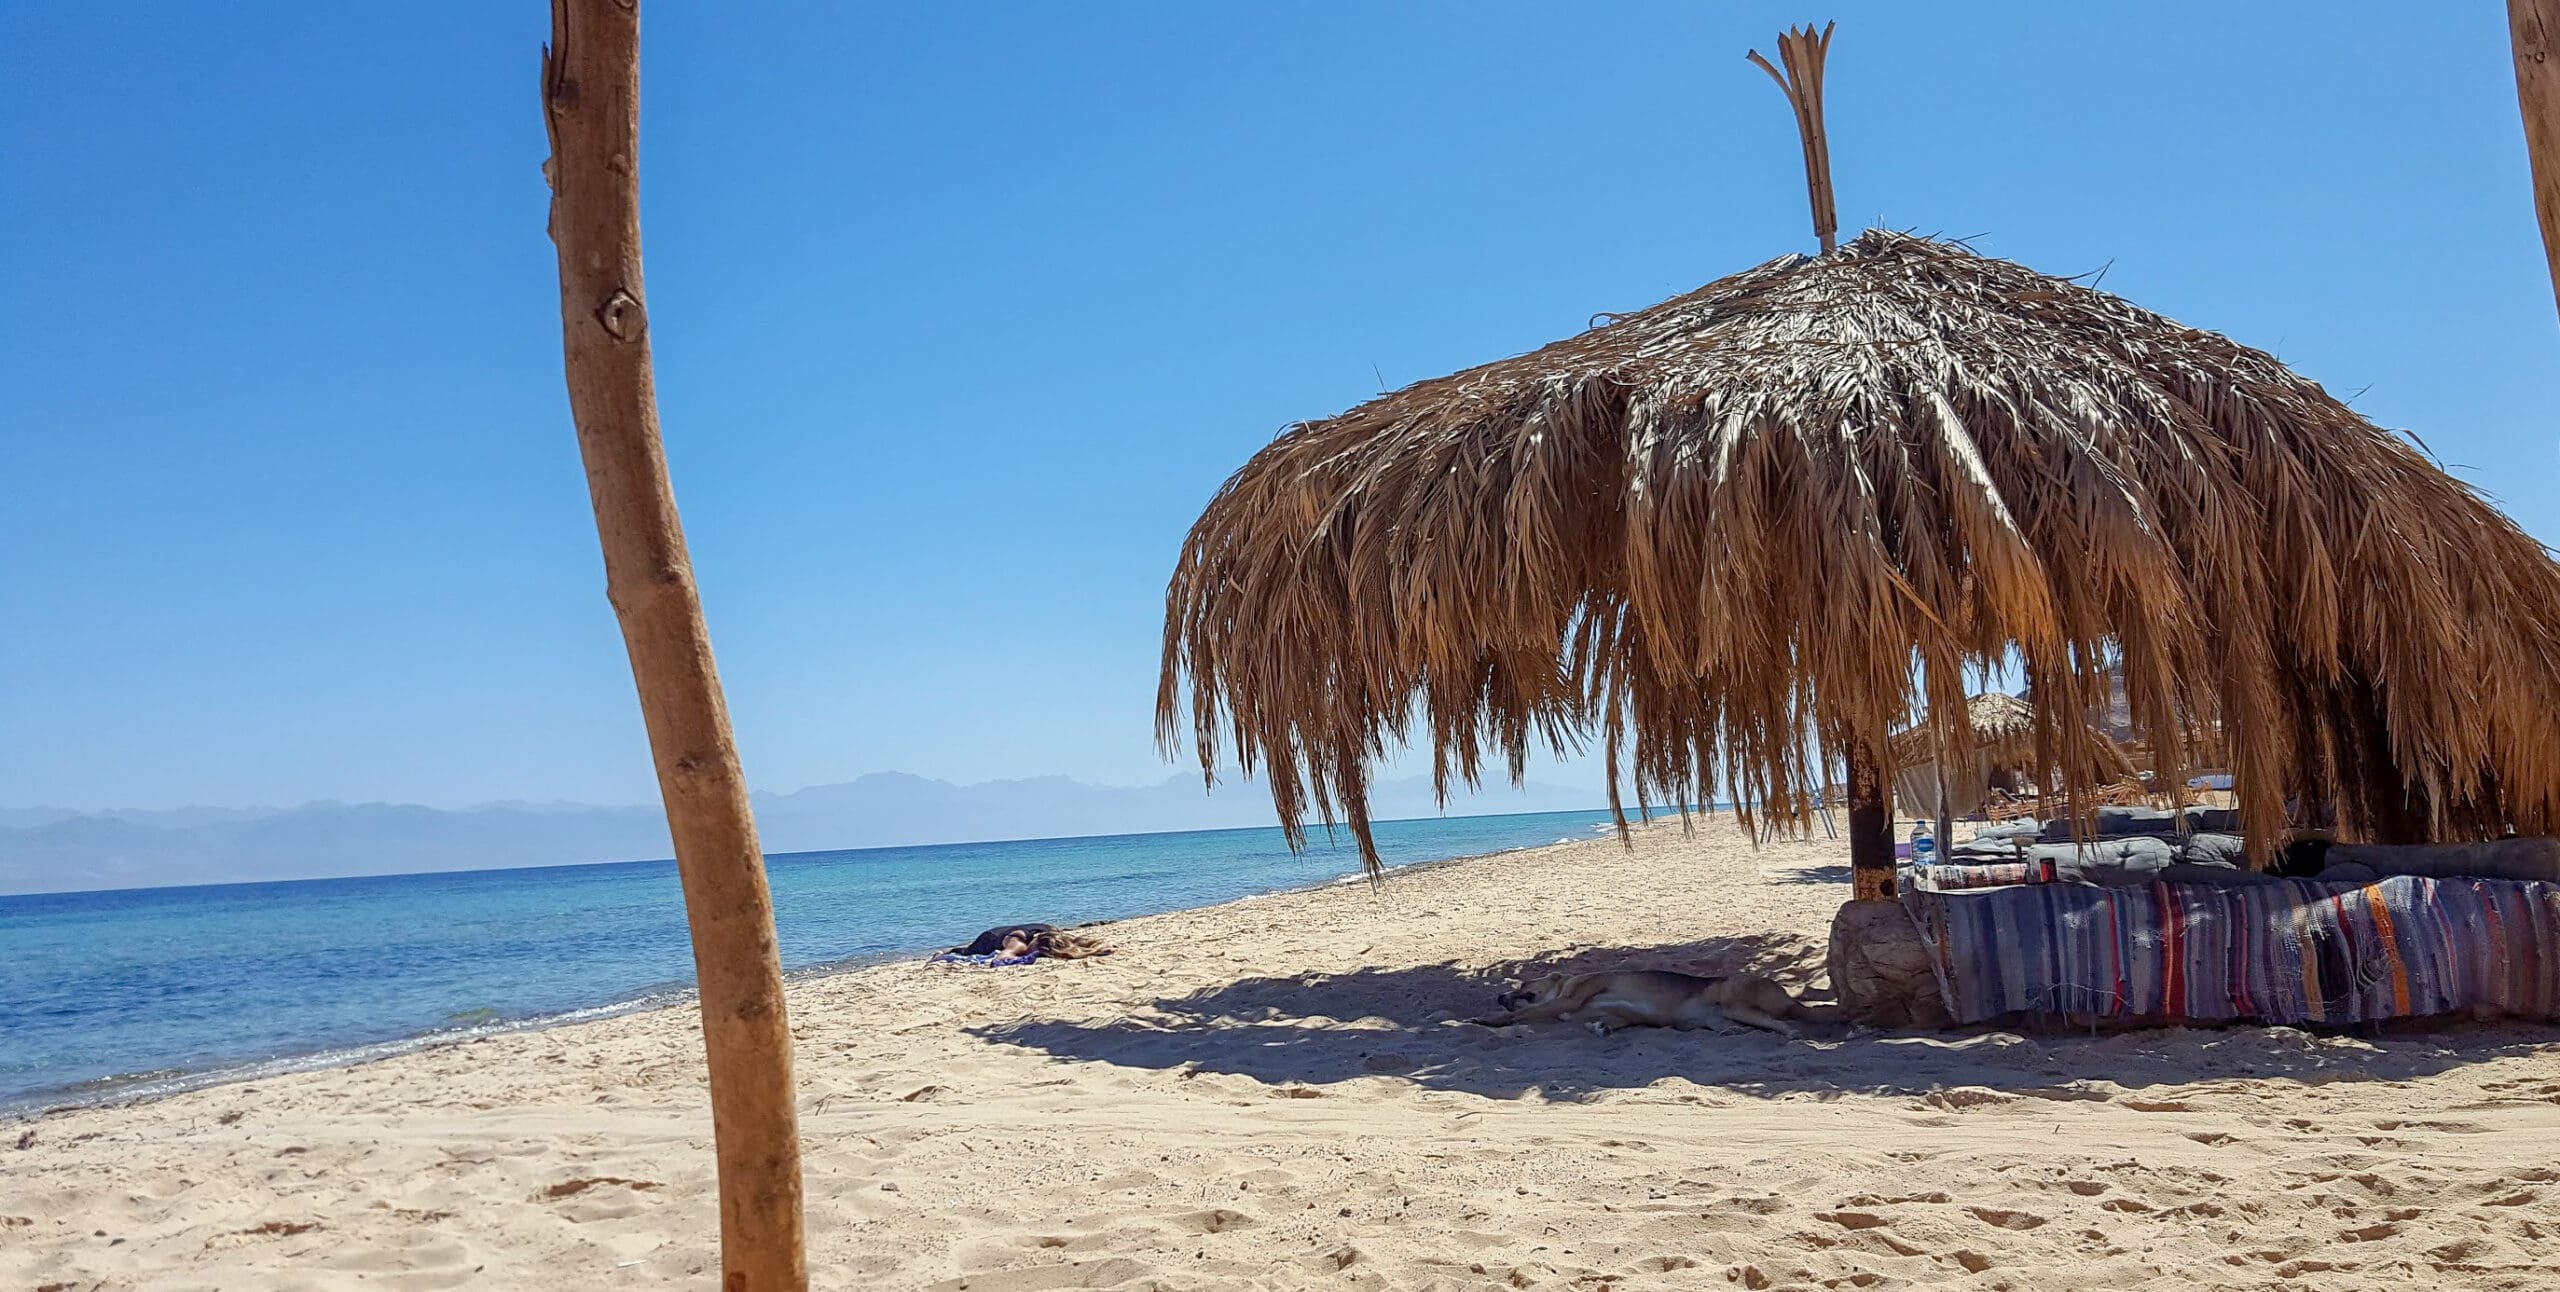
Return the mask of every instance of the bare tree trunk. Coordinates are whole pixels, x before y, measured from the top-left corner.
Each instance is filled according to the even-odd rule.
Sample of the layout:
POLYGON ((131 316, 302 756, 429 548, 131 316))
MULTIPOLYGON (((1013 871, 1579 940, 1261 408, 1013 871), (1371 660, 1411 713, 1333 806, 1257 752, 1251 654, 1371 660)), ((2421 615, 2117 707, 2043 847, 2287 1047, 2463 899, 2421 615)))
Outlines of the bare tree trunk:
POLYGON ((2519 99, 2530 160, 2538 220, 2555 292, 2555 303, 2560 305, 2560 60, 2560 0, 2508 0, 2519 99))
POLYGON ((1851 740, 1846 751, 1848 790, 1847 814, 1854 901, 1887 901, 1896 897, 1896 884, 1893 827, 1888 794, 1877 755, 1861 741, 1851 740))
POLYGON ((567 385, 605 561, 608 591, 625 638, 673 839, 695 954, 718 1164, 724 1292, 804 1292, 807 1285, 791 1043, 770 900, 746 789, 665 465, 655 404, 642 271, 636 163, 639 76, 637 0, 553 0, 553 36, 545 51, 542 93, 551 142, 552 232, 560 269, 567 385))

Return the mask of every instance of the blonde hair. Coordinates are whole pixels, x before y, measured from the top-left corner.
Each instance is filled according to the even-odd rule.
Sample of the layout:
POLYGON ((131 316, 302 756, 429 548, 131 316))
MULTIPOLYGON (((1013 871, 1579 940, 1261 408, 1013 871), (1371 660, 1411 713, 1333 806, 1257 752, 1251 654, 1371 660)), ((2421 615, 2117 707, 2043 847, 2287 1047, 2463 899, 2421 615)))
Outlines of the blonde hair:
POLYGON ((1047 930, 1030 935, 1032 949, 1040 956, 1064 959, 1079 959, 1111 954, 1113 949, 1096 938, 1064 930, 1047 930))

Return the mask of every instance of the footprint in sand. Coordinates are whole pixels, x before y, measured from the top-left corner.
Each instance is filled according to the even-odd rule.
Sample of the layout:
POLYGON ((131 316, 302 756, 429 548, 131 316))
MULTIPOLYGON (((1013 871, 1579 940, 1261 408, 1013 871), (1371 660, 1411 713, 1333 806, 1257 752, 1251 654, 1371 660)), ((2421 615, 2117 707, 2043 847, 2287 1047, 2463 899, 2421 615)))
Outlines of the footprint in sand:
POLYGON ((2478 1259, 2489 1254, 2493 1249, 2490 1244, 2477 1239, 2463 1239, 2429 1249, 2424 1253, 2440 1270, 2447 1267, 2464 1268, 2477 1263, 2478 1259))
POLYGON ((1816 1213, 1814 1218, 1854 1231, 1880 1227, 1890 1223, 1888 1218, 1871 1213, 1851 1211, 1816 1213))
POLYGON ((2047 1218, 2027 1212, 1979 1206, 1973 1206, 1965 1209, 1982 1222, 2004 1230, 2021 1231, 2030 1230, 2048 1223, 2047 1218))
POLYGON ((1950 1195, 1939 1190, 1915 1194, 1894 1196, 1863 1194, 1846 1199, 1842 1205, 1846 1208, 1862 1208, 1913 1203, 1945 1204, 1951 1200, 1950 1195))
POLYGON ((1362 1253, 1355 1247, 1346 1245, 1328 1252, 1299 1258, 1297 1264, 1306 1269, 1321 1272, 1337 1272, 1348 1269, 1362 1259, 1362 1253))
POLYGON ((927 1292, 1048 1292, 1052 1289, 1121 1287, 1147 1278, 1157 1271, 1132 1259, 1114 1257, 1104 1260, 975 1273, 931 1284, 927 1292))
POLYGON ((1952 1089, 1933 1091, 1922 1097, 1918 1105, 1945 1110, 1960 1110, 1978 1107, 1993 1106, 2017 1102, 2016 1097, 1983 1087, 1958 1087, 1952 1089))
POLYGON ((1170 1218, 1174 1227, 1184 1232, 1199 1234, 1210 1234, 1255 1227, 1261 1223, 1260 1219, 1249 1214, 1222 1208, 1210 1209, 1186 1213, 1170 1218))
POLYGON ((662 1187, 659 1182, 605 1176, 575 1178, 553 1184, 536 1195, 536 1200, 554 1200, 574 1196, 594 1188, 608 1186, 622 1186, 637 1191, 649 1191, 662 1187))
POLYGON ((218 1234, 207 1240, 205 1246, 208 1250, 239 1246, 265 1239, 288 1238, 321 1229, 321 1225, 315 1222, 269 1221, 249 1228, 218 1234))
POLYGON ((1051 1234, 1031 1235, 1015 1240, 1017 1246, 1048 1250, 1091 1250, 1109 1245, 1113 1240, 1110 1234, 1097 1233, 1075 1236, 1051 1234))

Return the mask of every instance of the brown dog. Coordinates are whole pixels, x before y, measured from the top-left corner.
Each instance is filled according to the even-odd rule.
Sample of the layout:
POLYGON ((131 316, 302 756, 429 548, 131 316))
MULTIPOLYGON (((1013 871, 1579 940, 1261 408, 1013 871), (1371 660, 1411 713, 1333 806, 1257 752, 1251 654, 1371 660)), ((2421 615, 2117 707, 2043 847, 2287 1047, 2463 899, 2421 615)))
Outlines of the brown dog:
POLYGON ((1801 1033, 1787 1020, 1806 1018, 1809 1012, 1775 981, 1752 974, 1710 977, 1657 969, 1539 976, 1496 998, 1505 1015, 1475 1021, 1490 1026, 1549 1021, 1580 1022, 1602 1037, 1621 1028, 1636 1026, 1721 1029, 1730 1021, 1794 1037, 1801 1033))

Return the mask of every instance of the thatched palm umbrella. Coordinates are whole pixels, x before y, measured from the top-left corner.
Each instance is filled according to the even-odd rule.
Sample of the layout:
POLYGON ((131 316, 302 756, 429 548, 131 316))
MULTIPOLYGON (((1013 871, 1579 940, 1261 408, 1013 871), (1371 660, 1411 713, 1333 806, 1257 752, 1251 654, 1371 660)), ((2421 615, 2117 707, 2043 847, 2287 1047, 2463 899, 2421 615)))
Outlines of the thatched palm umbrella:
MULTIPOLYGON (((1371 864, 1365 767, 1416 726, 1431 740, 1441 783, 1595 737, 1645 800, 1684 804, 1726 796, 1783 826, 1801 827, 1835 758, 1850 760, 1854 793, 1877 794, 1888 733, 1915 713, 1962 714, 1968 673, 2019 666, 2037 698, 2037 741, 2082 799, 2095 761, 2084 716, 2120 668, 2133 717, 2174 785, 2190 720, 2221 723, 2254 855, 2267 856, 2297 792, 2338 800, 2345 820, 2378 836, 2427 837, 2543 827, 2560 807, 2560 573, 2540 544, 2422 454, 2266 354, 2081 284, 1925 237, 1876 229, 1819 256, 1786 255, 1527 354, 1417 384, 1285 432, 1227 481, 1187 537, 1168 591, 1158 723, 1169 744, 1187 730, 1206 774, 1227 750, 1267 778, 1283 824, 1346 818, 1371 864)), ((1808 82, 1818 109, 1820 41, 1807 31, 1786 38, 1800 116, 1808 82)), ((1851 805, 1863 890, 1878 864, 1880 815, 1851 805)))
MULTIPOLYGON (((2023 698, 1994 691, 1970 696, 1963 707, 1965 721, 1953 748, 1942 747, 1946 724, 1916 723, 1892 735, 1888 753, 1901 772, 1894 783, 1897 800, 1907 808, 1924 805, 1956 812, 1973 812, 2004 772, 2023 772, 2041 797, 2044 786, 2043 769, 2053 758, 2036 747, 2036 707, 2023 698)), ((2137 775, 2137 768, 2121 747, 2101 728, 2092 727, 2083 744, 2095 761, 2079 780, 2118 783, 2137 775)))

